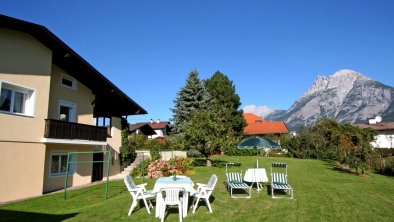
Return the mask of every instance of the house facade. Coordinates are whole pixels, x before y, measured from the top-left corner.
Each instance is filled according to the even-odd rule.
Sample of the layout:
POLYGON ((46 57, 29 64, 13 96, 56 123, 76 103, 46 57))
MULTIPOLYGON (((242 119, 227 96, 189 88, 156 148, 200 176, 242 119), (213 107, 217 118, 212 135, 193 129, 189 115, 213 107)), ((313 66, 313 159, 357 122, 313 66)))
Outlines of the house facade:
POLYGON ((144 139, 148 139, 148 137, 153 135, 156 134, 155 130, 153 129, 152 128, 149 123, 136 123, 134 124, 129 124, 129 134, 134 135, 143 135, 144 137, 144 139))
POLYGON ((64 188, 64 183, 68 152, 84 152, 70 155, 70 160, 68 186, 76 186, 90 183, 97 180, 102 180, 108 166, 102 163, 94 163, 78 164, 74 162, 89 162, 95 160, 104 160, 108 157, 104 153, 92 151, 110 151, 110 175, 120 174, 121 170, 118 156, 121 143, 121 118, 129 115, 146 114, 147 112, 131 99, 93 67, 51 32, 43 26, 5 16, 0 15, 0 125, 0 203, 41 195, 45 193, 64 188))
POLYGON ((394 122, 384 122, 376 121, 375 118, 370 118, 368 124, 355 124, 357 127, 362 128, 370 128, 375 130, 376 131, 376 135, 373 142, 371 143, 372 147, 377 148, 394 148, 394 122))
POLYGON ((256 114, 248 113, 244 113, 243 116, 247 124, 247 125, 244 129, 244 135, 251 136, 257 136, 274 135, 278 135, 286 133, 286 134, 290 132, 289 131, 286 125, 283 121, 269 121, 255 115, 256 114))
POLYGON ((154 128, 154 130, 156 134, 154 134, 148 137, 151 139, 159 138, 163 138, 167 137, 168 134, 170 130, 169 127, 169 122, 165 121, 160 121, 162 120, 158 119, 155 121, 152 120, 148 123, 153 130, 154 128))

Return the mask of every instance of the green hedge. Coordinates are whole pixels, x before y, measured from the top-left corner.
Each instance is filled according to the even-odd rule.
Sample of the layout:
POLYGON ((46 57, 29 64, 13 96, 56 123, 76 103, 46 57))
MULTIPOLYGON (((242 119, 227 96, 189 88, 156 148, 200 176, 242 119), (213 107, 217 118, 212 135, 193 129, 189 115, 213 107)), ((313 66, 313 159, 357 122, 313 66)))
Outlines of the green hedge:
MULTIPOLYGON (((233 148, 226 151, 225 150, 225 155, 230 156, 256 156, 256 149, 243 149, 233 148)), ((264 152, 265 151, 260 150, 259 151, 261 156, 264 152)))

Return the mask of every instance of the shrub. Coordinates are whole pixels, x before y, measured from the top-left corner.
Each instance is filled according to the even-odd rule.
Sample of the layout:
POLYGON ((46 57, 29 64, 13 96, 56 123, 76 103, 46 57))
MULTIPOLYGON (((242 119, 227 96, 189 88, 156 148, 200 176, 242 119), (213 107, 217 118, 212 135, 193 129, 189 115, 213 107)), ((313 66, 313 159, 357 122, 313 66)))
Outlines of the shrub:
POLYGON ((394 174, 394 157, 387 157, 389 158, 385 158, 386 162, 385 167, 383 169, 382 173, 386 175, 390 175, 393 176, 394 174))
POLYGON ((394 149, 392 148, 377 148, 373 150, 377 153, 377 154, 382 156, 385 157, 394 156, 394 149))
POLYGON ((170 160, 170 163, 171 161, 173 167, 170 171, 170 173, 174 173, 174 172, 178 175, 188 175, 188 176, 192 174, 192 167, 194 160, 191 158, 180 158, 176 157, 175 159, 170 160))
POLYGON ((187 150, 187 156, 190 157, 203 157, 203 156, 200 151, 193 149, 189 150, 187 150))
POLYGON ((271 157, 284 157, 288 156, 288 152, 287 151, 283 149, 284 150, 280 149, 270 149, 268 153, 267 151, 267 155, 271 157))
POLYGON ((150 153, 152 160, 158 160, 162 158, 159 151, 160 151, 161 146, 164 146, 157 140, 150 140, 146 142, 146 147, 149 148, 150 152, 150 153))
POLYGON ((135 168, 133 170, 131 174, 132 176, 136 176, 138 177, 143 176, 143 172, 144 172, 144 176, 146 176, 148 171, 148 166, 150 165, 151 161, 151 160, 147 159, 149 160, 144 160, 144 162, 142 162, 135 168))
MULTIPOLYGON (((244 149, 232 148, 225 151, 225 155, 232 156, 256 156, 256 149, 244 149)), ((260 156, 262 152, 263 154, 263 151, 259 150, 260 154, 260 156)))
POLYGON ((135 146, 131 142, 128 136, 128 129, 123 129, 121 133, 121 142, 120 153, 119 155, 122 168, 124 168, 131 164, 135 159, 136 157, 135 146))

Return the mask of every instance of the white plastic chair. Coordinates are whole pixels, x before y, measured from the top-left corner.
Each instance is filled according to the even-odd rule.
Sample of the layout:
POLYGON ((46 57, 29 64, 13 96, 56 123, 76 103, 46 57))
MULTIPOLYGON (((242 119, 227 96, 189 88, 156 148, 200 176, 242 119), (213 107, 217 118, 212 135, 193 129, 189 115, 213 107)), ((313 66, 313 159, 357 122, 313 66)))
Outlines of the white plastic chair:
POLYGON ((143 200, 146 207, 148 213, 150 214, 150 208, 153 208, 153 206, 150 200, 150 199, 155 197, 156 196, 152 194, 152 191, 148 191, 145 189, 146 183, 138 185, 135 185, 135 184, 132 178, 129 175, 124 178, 124 182, 127 188, 133 199, 133 201, 128 214, 129 217, 137 204, 137 201, 142 199, 143 200))
POLYGON ((179 210, 179 218, 180 222, 182 222, 183 214, 182 215, 183 209, 183 200, 181 196, 182 194, 182 197, 185 193, 185 188, 180 188, 173 187, 169 188, 164 188, 159 191, 162 193, 162 202, 160 207, 161 207, 160 211, 161 211, 160 215, 161 221, 162 222, 164 221, 165 213, 167 206, 177 206, 179 210))
POLYGON ((212 213, 212 210, 210 205, 209 198, 211 195, 218 180, 218 177, 214 174, 212 174, 207 184, 205 184, 197 183, 197 190, 195 194, 193 195, 194 199, 194 202, 192 203, 193 209, 193 213, 195 213, 195 211, 198 205, 200 199, 205 199, 205 201, 210 213, 212 213))

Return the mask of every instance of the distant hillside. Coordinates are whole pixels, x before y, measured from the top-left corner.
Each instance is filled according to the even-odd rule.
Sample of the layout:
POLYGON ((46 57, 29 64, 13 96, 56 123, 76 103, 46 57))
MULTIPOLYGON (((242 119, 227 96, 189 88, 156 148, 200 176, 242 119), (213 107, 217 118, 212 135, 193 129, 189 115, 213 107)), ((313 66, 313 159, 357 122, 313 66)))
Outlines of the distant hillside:
POLYGON ((319 119, 326 117, 335 119, 341 123, 351 122, 354 123, 366 122, 367 118, 374 117, 377 115, 383 116, 383 121, 394 121, 394 88, 373 80, 357 72, 350 70, 340 70, 329 76, 318 76, 312 86, 287 110, 277 110, 264 117, 269 120, 284 120, 291 131, 299 128, 311 125, 319 119))

